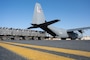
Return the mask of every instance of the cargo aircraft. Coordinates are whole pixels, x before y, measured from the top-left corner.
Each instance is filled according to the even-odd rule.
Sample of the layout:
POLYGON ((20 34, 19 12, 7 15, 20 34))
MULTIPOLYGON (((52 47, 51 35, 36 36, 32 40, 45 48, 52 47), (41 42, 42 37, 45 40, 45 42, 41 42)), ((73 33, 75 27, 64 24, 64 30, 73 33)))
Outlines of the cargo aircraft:
POLYGON ((40 28, 48 33, 54 37, 57 37, 63 39, 61 40, 66 40, 66 38, 70 38, 71 40, 80 39, 83 37, 83 32, 84 34, 83 30, 88 29, 90 29, 90 27, 77 28, 73 29, 69 29, 65 30, 67 29, 57 28, 53 26, 50 25, 54 23, 55 23, 61 20, 57 19, 47 22, 45 19, 45 17, 42 9, 40 4, 38 3, 36 3, 34 10, 33 20, 32 21, 32 25, 31 23, 32 26, 27 29, 38 28, 40 28))

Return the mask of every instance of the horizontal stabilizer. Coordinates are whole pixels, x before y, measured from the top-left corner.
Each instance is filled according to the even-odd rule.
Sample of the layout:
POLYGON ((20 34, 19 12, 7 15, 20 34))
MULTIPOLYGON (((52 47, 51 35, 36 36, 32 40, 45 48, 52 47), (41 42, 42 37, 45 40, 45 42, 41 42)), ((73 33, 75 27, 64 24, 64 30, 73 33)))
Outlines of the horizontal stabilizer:
POLYGON ((27 28, 27 29, 38 28, 38 26, 34 25, 32 26, 27 28))
POLYGON ((58 20, 54 20, 49 22, 44 23, 44 24, 49 25, 57 22, 61 20, 56 19, 58 20))
POLYGON ((38 28, 36 27, 28 27, 27 29, 38 28))
POLYGON ((58 20, 55 20, 47 22, 40 24, 32 24, 32 27, 26 28, 28 29, 37 28, 41 26, 44 26, 45 27, 52 24, 57 22, 61 20, 56 19, 58 20))
POLYGON ((47 26, 57 22, 61 20, 56 19, 56 20, 51 21, 43 23, 44 24, 41 24, 39 25, 43 25, 47 26))

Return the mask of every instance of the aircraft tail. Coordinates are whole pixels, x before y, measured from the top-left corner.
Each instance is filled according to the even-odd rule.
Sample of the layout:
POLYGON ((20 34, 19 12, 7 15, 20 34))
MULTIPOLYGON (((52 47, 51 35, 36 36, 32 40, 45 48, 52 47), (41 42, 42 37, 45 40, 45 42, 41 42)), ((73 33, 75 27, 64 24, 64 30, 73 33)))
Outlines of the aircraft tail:
POLYGON ((45 17, 42 9, 40 4, 38 3, 37 2, 34 9, 34 13, 32 23, 32 27, 29 27, 28 29, 41 27, 39 28, 44 27, 45 27, 59 21, 58 19, 51 21, 47 22, 45 21, 45 17))
POLYGON ((38 3, 36 3, 34 10, 34 16, 33 14, 32 24, 40 24, 45 23, 45 17, 42 9, 40 4, 38 3))

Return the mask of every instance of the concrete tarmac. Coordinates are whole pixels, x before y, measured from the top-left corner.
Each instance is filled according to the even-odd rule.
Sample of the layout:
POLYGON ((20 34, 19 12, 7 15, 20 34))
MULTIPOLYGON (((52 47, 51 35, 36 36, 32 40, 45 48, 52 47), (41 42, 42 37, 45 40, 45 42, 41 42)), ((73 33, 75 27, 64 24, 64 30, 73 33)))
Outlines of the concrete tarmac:
POLYGON ((78 50, 89 51, 90 53, 90 46, 89 48, 90 44, 90 40, 28 40, 30 41, 26 40, 21 40, 23 41, 19 40, 7 40, 7 42, 13 42, 27 44, 37 45, 46 46, 54 47, 63 48, 71 49, 78 50))
MULTIPOLYGON (((89 46, 90 46, 90 40, 6 40, 5 42, 15 42, 15 43, 30 44, 30 45, 37 45, 38 46, 39 45, 39 46, 49 46, 49 47, 57 47, 58 48, 70 49, 70 50, 79 50, 79 51, 85 51, 90 53, 90 47, 89 46)), ((49 50, 39 49, 39 48, 34 48, 34 47, 25 47, 25 46, 19 46, 19 45, 16 45, 20 47, 28 48, 28 49, 38 50, 38 51, 46 52, 46 53, 54 54, 59 56, 70 57, 70 58, 73 58, 77 60, 90 60, 90 57, 80 56, 79 55, 74 55, 74 54, 67 54, 67 53, 63 53, 63 52, 57 52, 57 51, 49 51, 49 50)), ((15 56, 13 55, 14 53, 10 52, 9 50, 6 50, 9 51, 8 53, 10 53, 13 58, 15 57, 15 58, 19 58, 15 60, 27 60, 24 58, 18 55, 16 53, 15 56), (13 57, 14 56, 14 57, 13 57), (15 57, 16 56, 16 57, 15 57)), ((4 51, 6 51, 5 48, 1 47, 0 48, 2 51, 0 51, 0 57, 2 56, 3 53, 4 53, 4 51), (2 52, 3 51, 3 53, 2 52)), ((10 59, 11 57, 8 56, 8 54, 4 54, 8 56, 8 58, 6 60, 12 60, 12 59, 10 59)), ((2 58, 0 58, 0 60, 5 60, 3 57, 2 58)))

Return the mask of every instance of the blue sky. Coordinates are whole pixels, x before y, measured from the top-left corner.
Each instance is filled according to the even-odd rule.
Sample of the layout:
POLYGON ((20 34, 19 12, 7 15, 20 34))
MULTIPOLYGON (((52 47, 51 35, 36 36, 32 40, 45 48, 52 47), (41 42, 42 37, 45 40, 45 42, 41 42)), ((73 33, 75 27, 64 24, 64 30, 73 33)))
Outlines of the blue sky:
MULTIPOLYGON (((44 12, 47 22, 48 21, 55 19, 60 19, 61 21, 57 23, 53 24, 55 26, 59 28, 69 29, 81 27, 85 27, 90 26, 90 0, 0 0, 0 27, 6 27, 19 28, 24 29, 30 26, 31 26, 32 19, 34 7, 36 2, 40 3, 44 12)), ((85 35, 90 35, 90 30, 85 30, 85 35)))

